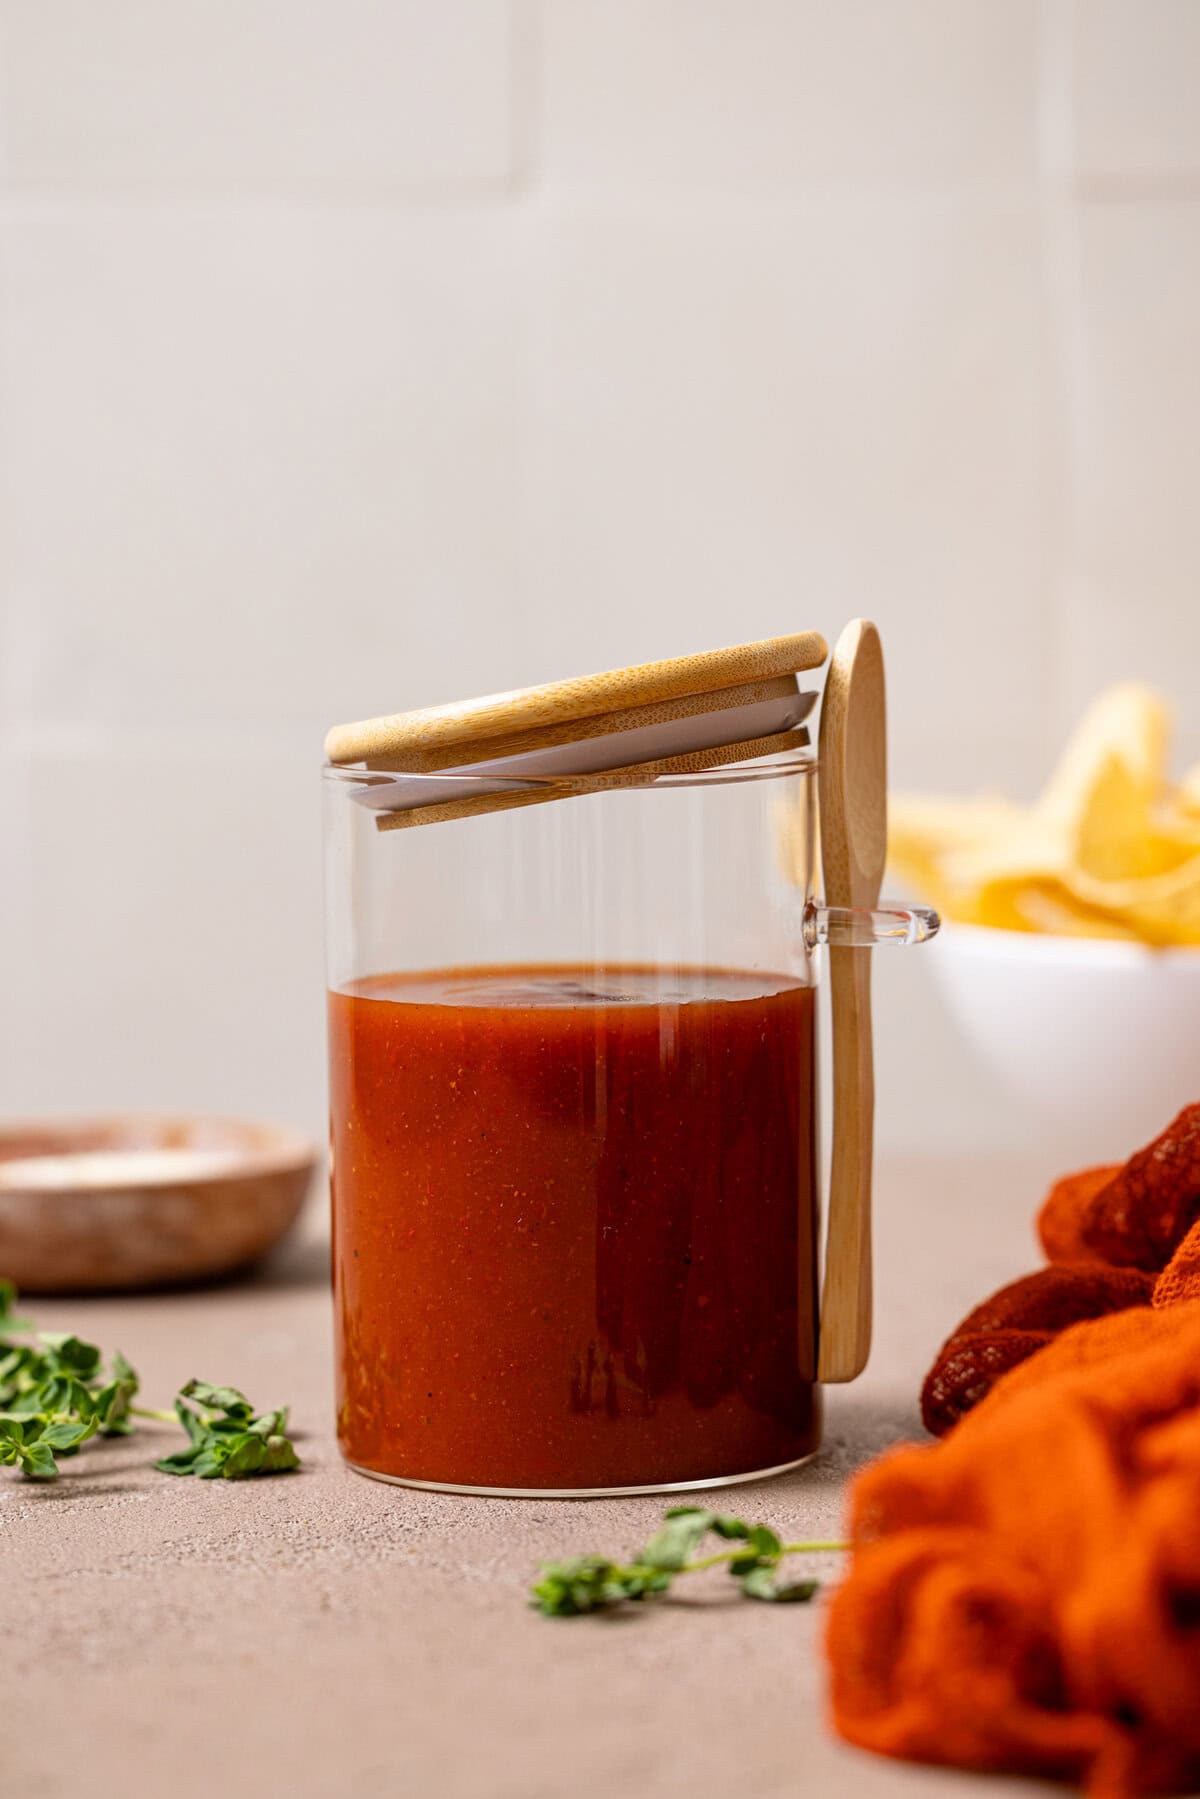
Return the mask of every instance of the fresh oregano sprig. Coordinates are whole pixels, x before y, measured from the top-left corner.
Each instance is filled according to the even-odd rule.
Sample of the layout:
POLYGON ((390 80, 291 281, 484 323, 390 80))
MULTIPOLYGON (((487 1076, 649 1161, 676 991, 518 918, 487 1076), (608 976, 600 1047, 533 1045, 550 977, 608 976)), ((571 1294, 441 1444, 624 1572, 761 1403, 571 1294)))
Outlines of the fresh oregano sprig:
POLYGON ((287 1409, 256 1415, 249 1401, 237 1390, 192 1380, 181 1389, 171 1413, 139 1407, 132 1403, 139 1389, 139 1376, 119 1350, 114 1353, 105 1372, 101 1350, 70 1333, 40 1332, 25 1342, 13 1340, 32 1331, 28 1321, 15 1316, 16 1289, 11 1281, 0 1280, 0 1466, 13 1466, 28 1478, 45 1481, 57 1478, 59 1458, 75 1454, 92 1436, 122 1436, 133 1432, 135 1416, 182 1423, 191 1447, 154 1464, 165 1472, 232 1479, 283 1472, 298 1467, 299 1459, 287 1433, 287 1409))
POLYGON ((29 1332, 29 1322, 15 1315, 16 1288, 10 1281, 0 1281, 0 1465, 15 1466, 31 1479, 54 1479, 58 1474, 57 1458, 75 1453, 92 1435, 127 1435, 132 1398, 138 1389, 138 1375, 119 1351, 114 1354, 106 1376, 100 1350, 71 1333, 41 1332, 30 1342, 14 1341, 14 1333, 29 1332))
POLYGON ((532 1604, 546 1617, 570 1617, 605 1609, 667 1592, 677 1577, 725 1564, 746 1598, 779 1604, 811 1601, 819 1586, 814 1579, 780 1583, 777 1570, 785 1555, 843 1550, 849 1545, 835 1541, 809 1541, 785 1544, 766 1524, 753 1524, 702 1508, 686 1506, 667 1510, 662 1527, 630 1564, 620 1564, 597 1554, 544 1563, 532 1591, 532 1604), (738 1547, 692 1560, 694 1552, 710 1533, 738 1547))
POLYGON ((190 1447, 156 1461, 156 1468, 170 1474, 232 1479, 287 1471, 297 1467, 300 1459, 287 1435, 288 1410, 283 1408, 256 1416, 249 1401, 237 1389, 216 1386, 193 1379, 181 1389, 175 1400, 175 1413, 190 1439, 190 1447))

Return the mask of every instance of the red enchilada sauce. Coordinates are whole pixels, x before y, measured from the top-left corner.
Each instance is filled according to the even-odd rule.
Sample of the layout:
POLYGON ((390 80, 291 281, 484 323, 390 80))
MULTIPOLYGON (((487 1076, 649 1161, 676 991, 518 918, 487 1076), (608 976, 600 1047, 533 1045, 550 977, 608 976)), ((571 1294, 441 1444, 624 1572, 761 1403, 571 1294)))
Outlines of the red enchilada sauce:
POLYGON ((815 1328, 814 995, 783 978, 720 969, 481 967, 373 977, 329 996, 340 1445, 349 1461, 374 1472, 461 1487, 568 1489, 659 1485, 748 1473, 796 1460, 815 1448, 820 1428, 813 1381, 815 1328))

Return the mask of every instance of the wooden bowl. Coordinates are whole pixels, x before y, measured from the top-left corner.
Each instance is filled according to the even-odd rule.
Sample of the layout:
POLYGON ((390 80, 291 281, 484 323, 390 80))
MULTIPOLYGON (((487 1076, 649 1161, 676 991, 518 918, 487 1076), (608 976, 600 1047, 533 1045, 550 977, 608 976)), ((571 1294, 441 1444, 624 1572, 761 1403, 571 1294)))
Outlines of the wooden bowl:
POLYGON ((95 1119, 52 1121, 0 1126, 0 1274, 32 1294, 147 1288, 227 1273, 256 1258, 281 1239, 295 1221, 311 1181, 317 1158, 315 1146, 297 1134, 270 1125, 227 1119, 126 1115, 95 1119))

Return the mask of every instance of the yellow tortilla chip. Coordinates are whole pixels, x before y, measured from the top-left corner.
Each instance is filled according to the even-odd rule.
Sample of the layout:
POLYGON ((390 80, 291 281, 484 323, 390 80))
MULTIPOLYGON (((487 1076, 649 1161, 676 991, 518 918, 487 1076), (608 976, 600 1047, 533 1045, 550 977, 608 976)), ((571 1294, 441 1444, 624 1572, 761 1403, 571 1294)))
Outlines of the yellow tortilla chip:
POLYGON ((1179 867, 1195 853, 1196 845, 1188 838, 1177 836, 1160 828, 1153 805, 1158 793, 1149 791, 1122 756, 1114 752, 1097 770, 1075 834, 1074 858, 1081 873, 1102 880, 1125 881, 1156 877, 1179 867))
POLYGON ((1200 821, 1200 763, 1187 772, 1183 777, 1176 792, 1176 809, 1183 819, 1200 821))
POLYGON ((1165 703, 1146 687, 1126 683, 1101 694, 1086 713, 1036 804, 1025 808, 993 795, 972 800, 895 797, 890 806, 891 866, 937 904, 947 917, 995 928, 1140 940, 1155 945, 1200 943, 1200 766, 1173 790, 1166 779, 1170 713, 1165 703))
POLYGON ((954 906, 942 867, 944 857, 951 852, 987 844, 1001 844, 1026 816, 1021 808, 995 795, 969 799, 941 799, 902 795, 889 796, 889 863, 892 873, 945 909, 954 906))
POLYGON ((1126 940, 1137 940, 1138 932, 1128 924, 1112 916, 1081 905, 1073 895, 1065 889, 1046 884, 1026 887, 1019 898, 1020 910, 1028 921, 1028 928, 1050 934, 1126 940))
POLYGON ((1152 690, 1133 682, 1108 688, 1091 704, 1069 741, 1050 780, 1036 804, 1036 810, 1045 823, 1072 832, 1088 810, 1095 787, 1114 756, 1125 765, 1131 782, 1141 791, 1149 808, 1164 784, 1171 719, 1166 703, 1152 690))
POLYGON ((1035 813, 1025 813, 1002 839, 979 845, 952 848, 939 859, 942 872, 950 886, 962 889, 979 889, 992 882, 1060 881, 1072 867, 1071 848, 1064 834, 1046 823, 1035 813))
POLYGON ((1017 879, 989 882, 962 900, 961 909, 955 915, 960 921, 1002 929, 1062 935, 1134 939, 1137 932, 1113 917, 1092 911, 1054 880, 1017 879))
POLYGON ((1200 942, 1200 855, 1193 854, 1189 860, 1162 874, 1135 880, 1097 881, 1081 873, 1073 876, 1072 889, 1083 903, 1099 908, 1125 923, 1147 942, 1162 944, 1200 942))

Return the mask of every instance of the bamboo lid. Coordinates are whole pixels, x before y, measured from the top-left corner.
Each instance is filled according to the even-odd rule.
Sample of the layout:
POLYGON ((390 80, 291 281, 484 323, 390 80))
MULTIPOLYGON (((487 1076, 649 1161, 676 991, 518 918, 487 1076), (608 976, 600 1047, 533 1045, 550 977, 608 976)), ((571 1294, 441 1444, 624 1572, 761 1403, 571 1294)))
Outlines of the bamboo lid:
POLYGON ((828 648, 819 633, 806 632, 333 727, 325 739, 326 756, 335 765, 362 763, 373 769, 427 773, 757 702, 794 690, 795 674, 821 666, 828 648))

